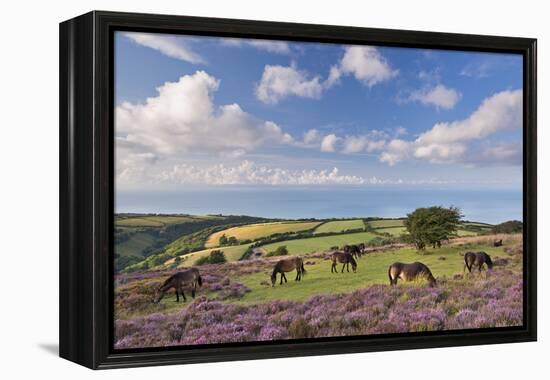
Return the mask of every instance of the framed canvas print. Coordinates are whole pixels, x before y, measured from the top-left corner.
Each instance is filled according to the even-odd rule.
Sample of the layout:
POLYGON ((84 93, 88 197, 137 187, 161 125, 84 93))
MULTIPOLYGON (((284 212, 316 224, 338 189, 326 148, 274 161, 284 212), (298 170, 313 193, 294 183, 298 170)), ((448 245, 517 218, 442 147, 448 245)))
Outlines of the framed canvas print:
POLYGON ((124 13, 92 12, 60 24, 60 356, 94 369, 138 366, 530 341, 536 338, 536 43, 534 39, 124 13))

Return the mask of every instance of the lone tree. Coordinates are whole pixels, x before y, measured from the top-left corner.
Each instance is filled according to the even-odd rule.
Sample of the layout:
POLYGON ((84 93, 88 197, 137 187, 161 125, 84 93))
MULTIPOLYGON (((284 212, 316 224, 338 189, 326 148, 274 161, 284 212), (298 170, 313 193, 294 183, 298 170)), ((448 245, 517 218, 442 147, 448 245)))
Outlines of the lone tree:
POLYGON ((223 263, 227 262, 225 255, 222 250, 212 250, 209 255, 201 257, 196 261, 194 265, 196 266, 200 266, 206 264, 214 264, 223 263))
POLYGON ((432 245, 433 248, 441 246, 441 242, 455 236, 462 216, 459 209, 455 207, 446 208, 437 206, 426 208, 417 208, 414 212, 407 214, 407 218, 404 223, 409 235, 417 250, 421 250, 425 249, 426 245, 432 245))
POLYGON ((221 246, 225 246, 238 245, 239 243, 238 239, 236 237, 232 236, 228 237, 224 234, 219 238, 219 245, 221 246))
POLYGON ((219 239, 219 244, 220 246, 224 246, 227 245, 228 241, 228 240, 225 234, 223 234, 219 239))

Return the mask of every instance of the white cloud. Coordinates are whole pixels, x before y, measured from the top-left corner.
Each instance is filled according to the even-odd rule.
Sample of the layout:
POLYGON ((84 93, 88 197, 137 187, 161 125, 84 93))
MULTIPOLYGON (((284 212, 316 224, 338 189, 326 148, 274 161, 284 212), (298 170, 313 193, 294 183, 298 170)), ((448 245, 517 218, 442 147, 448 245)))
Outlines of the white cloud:
POLYGON ((262 50, 277 54, 290 54, 291 52, 290 46, 288 43, 281 41, 261 40, 251 39, 224 38, 220 40, 223 45, 236 47, 249 46, 262 50))
POLYGON ((386 144, 384 140, 374 140, 367 136, 362 135, 360 136, 347 136, 344 138, 342 152, 346 154, 365 152, 372 152, 377 151, 382 149, 386 144))
MULTIPOLYGON (((443 122, 435 124, 432 128, 421 134, 413 141, 407 141, 396 139, 390 142, 380 157, 380 161, 393 165, 410 157, 427 160, 434 163, 451 162, 462 162, 467 163, 472 161, 472 148, 467 145, 501 131, 519 129, 522 125, 522 89, 512 91, 502 91, 484 100, 478 108, 467 119, 451 122, 443 122)), ((510 157, 517 157, 517 153, 513 153, 508 149, 501 147, 497 150, 490 149, 486 152, 477 155, 484 159, 479 161, 488 161, 499 162, 499 154, 504 163, 510 163, 510 157)))
POLYGON ((186 41, 186 37, 173 35, 168 35, 149 33, 127 32, 123 34, 128 38, 140 45, 156 50, 169 57, 195 64, 207 63, 205 59, 191 49, 189 45, 186 41))
POLYGON ((433 128, 419 136, 418 141, 423 144, 434 143, 450 143, 475 139, 479 139, 487 136, 500 130, 508 130, 521 128, 522 124, 522 90, 515 90, 513 91, 503 91, 485 99, 475 112, 472 113, 467 119, 448 123, 447 122, 437 123, 433 128))
POLYGON ((410 153, 410 143, 406 141, 399 139, 394 139, 389 142, 386 146, 384 151, 381 154, 379 158, 380 162, 386 163, 391 166, 393 166, 399 162, 409 157, 410 153))
POLYGON ((374 176, 366 177, 360 175, 342 174, 338 167, 330 169, 290 169, 260 165, 248 160, 244 160, 234 165, 217 164, 206 166, 198 166, 190 164, 177 164, 160 171, 153 171, 147 165, 127 169, 117 175, 117 185, 126 187, 138 184, 143 187, 151 185, 157 188, 186 185, 191 186, 228 186, 232 185, 253 186, 301 186, 324 185, 328 186, 349 185, 383 185, 388 184, 401 185, 405 184, 450 183, 434 178, 426 178, 419 180, 385 179, 374 176))
POLYGON ((321 142, 320 148, 322 152, 335 152, 336 150, 336 145, 340 140, 341 139, 334 134, 330 134, 325 136, 324 136, 321 142))
POLYGON ((176 82, 168 82, 158 88, 158 96, 149 98, 141 104, 124 103, 117 107, 115 113, 115 123, 117 138, 117 148, 129 154, 142 153, 150 153, 163 157, 177 156, 189 152, 241 155, 267 142, 285 144, 293 142, 293 138, 273 122, 259 119, 247 113, 237 103, 216 107, 213 102, 213 93, 218 89, 220 82, 202 70, 190 75, 183 76, 176 82))
POLYGON ((342 75, 353 75, 359 81, 370 87, 382 82, 386 81, 398 75, 399 71, 391 68, 390 64, 382 55, 377 48, 370 46, 350 46, 345 48, 344 55, 338 64, 332 67, 325 85, 329 87, 337 83, 342 75))
MULTIPOLYGON (((375 47, 365 46, 350 46, 345 48, 345 52, 338 64, 332 66, 326 79, 322 81, 319 75, 314 76, 303 70, 298 70, 293 62, 292 66, 266 65, 260 81, 256 88, 256 97, 261 101, 268 104, 275 104, 285 97, 294 96, 317 99, 321 97, 323 92, 338 83, 342 75, 351 75, 369 87, 392 78, 398 75, 398 70, 393 70, 387 61, 375 47)), ((235 40, 228 40, 230 44, 240 44, 245 43, 235 40)))
POLYGON ((298 70, 294 65, 288 67, 276 65, 266 65, 260 81, 256 88, 256 95, 259 100, 265 103, 272 104, 276 104, 282 99, 288 96, 295 96, 309 98, 320 98, 323 89, 318 76, 310 77, 307 72, 298 70))
POLYGON ((316 129, 311 129, 306 132, 305 132, 303 137, 303 141, 306 146, 310 146, 318 143, 321 141, 322 137, 321 133, 316 129))
POLYGON ((323 170, 295 170, 259 165, 246 159, 236 166, 229 166, 222 164, 200 167, 188 164, 177 164, 158 173, 149 170, 145 166, 132 171, 128 170, 119 174, 118 180, 125 184, 140 183, 145 183, 159 185, 180 185, 184 184, 191 185, 318 185, 345 185, 370 183, 371 181, 357 175, 342 175, 338 168, 323 170))
POLYGON ((439 84, 433 87, 427 87, 414 91, 409 96, 407 100, 419 102, 425 105, 434 105, 436 108, 451 109, 456 105, 463 95, 456 90, 445 86, 441 84, 439 84))
POLYGON ((491 161, 505 162, 516 163, 521 162, 522 158, 522 148, 521 144, 498 144, 498 145, 484 149, 482 155, 483 159, 491 161))
POLYGON ((399 136, 406 135, 408 133, 406 129, 406 128, 400 126, 400 127, 395 128, 394 134, 398 137, 399 136))

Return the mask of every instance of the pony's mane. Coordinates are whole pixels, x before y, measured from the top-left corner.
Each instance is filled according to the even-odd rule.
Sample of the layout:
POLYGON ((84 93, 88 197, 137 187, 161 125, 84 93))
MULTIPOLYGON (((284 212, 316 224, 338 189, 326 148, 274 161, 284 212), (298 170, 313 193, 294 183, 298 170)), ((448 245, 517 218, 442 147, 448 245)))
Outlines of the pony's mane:
POLYGON ((169 278, 164 281, 164 283, 158 288, 160 289, 167 285, 168 285, 169 282, 173 279, 175 275, 171 275, 169 278))

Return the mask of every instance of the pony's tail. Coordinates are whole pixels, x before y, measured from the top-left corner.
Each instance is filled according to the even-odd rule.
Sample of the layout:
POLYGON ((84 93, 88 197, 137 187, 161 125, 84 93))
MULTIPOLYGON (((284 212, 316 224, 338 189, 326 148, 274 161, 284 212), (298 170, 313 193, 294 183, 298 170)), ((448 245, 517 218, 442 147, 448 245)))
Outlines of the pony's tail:
POLYGON ((391 264, 388 268, 388 277, 390 281, 390 285, 393 285, 393 280, 391 274, 391 264))
POLYGON ((199 274, 197 281, 198 279, 198 283, 201 288, 202 286, 202 278, 199 274))

